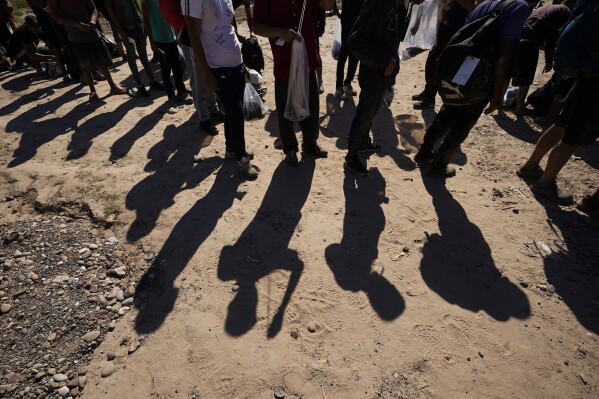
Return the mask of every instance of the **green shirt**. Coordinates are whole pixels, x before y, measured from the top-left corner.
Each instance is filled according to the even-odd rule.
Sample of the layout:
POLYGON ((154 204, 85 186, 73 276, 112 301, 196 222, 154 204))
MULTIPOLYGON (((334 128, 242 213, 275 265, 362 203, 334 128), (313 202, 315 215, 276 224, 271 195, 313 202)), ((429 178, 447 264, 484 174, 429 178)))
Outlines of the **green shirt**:
POLYGON ((151 28, 151 32, 152 38, 154 42, 163 43, 170 43, 176 41, 176 37, 175 32, 171 25, 165 20, 160 11, 159 5, 157 0, 141 0, 144 1, 148 1, 150 22, 151 28))

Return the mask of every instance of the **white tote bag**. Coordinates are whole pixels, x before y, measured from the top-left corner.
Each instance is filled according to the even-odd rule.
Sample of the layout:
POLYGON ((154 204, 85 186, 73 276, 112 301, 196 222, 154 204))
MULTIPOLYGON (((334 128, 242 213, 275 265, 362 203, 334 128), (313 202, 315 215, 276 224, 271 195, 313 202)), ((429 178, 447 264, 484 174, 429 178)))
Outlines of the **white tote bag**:
MULTIPOLYGON (((291 62, 288 86, 288 92, 287 101, 284 113, 285 118, 292 121, 300 121, 305 119, 310 115, 309 106, 309 67, 305 43, 302 37, 302 41, 294 40, 292 44, 291 62)), ((306 0, 304 1, 298 29, 301 36, 302 27, 306 4, 306 0)))

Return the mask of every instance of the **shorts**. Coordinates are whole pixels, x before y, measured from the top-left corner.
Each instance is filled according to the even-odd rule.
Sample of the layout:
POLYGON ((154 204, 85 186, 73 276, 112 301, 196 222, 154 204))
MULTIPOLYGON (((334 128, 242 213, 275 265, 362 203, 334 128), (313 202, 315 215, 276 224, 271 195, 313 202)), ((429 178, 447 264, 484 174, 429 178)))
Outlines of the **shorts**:
POLYGON ((95 42, 89 43, 70 43, 73 51, 74 55, 82 71, 91 72, 98 70, 101 67, 107 67, 112 65, 112 59, 107 48, 99 38, 95 42))
POLYGON ((523 41, 519 42, 514 51, 510 72, 512 79, 512 85, 517 87, 522 86, 530 86, 533 82, 535 77, 539 56, 539 48, 528 41, 523 41))
POLYGON ((599 102, 599 76, 593 77, 582 77, 576 78, 574 85, 566 101, 566 105, 554 122, 558 127, 565 128, 564 136, 562 140, 565 144, 576 146, 588 146, 593 145, 599 136, 599 112, 597 112, 597 105, 599 102))

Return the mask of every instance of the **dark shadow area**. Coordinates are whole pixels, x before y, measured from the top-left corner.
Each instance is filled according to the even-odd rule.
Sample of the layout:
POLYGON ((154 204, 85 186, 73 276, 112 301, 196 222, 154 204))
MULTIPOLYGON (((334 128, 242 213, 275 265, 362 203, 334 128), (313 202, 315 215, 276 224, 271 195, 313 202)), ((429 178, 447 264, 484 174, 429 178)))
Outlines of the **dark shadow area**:
POLYGON ((275 108, 275 110, 271 110, 265 123, 265 130, 269 133, 271 137, 276 138, 280 137, 279 136, 279 131, 277 111, 275 108))
POLYGON ((435 118, 437 114, 434 107, 430 107, 432 108, 426 108, 422 110, 421 109, 421 114, 425 122, 426 126, 427 127, 431 125, 435 118))
POLYGON ((499 127, 507 133, 512 136, 528 143, 535 144, 538 140, 542 133, 542 130, 536 129, 534 127, 527 123, 525 117, 519 117, 514 120, 504 113, 500 113, 496 115, 491 115, 499 127))
POLYGON ((33 69, 25 69, 11 76, 13 79, 7 80, 3 83, 0 86, 5 90, 13 92, 21 92, 33 86, 42 85, 47 86, 51 82, 56 82, 56 84, 64 84, 61 78, 55 78, 44 74, 40 74, 33 69))
POLYGON ((320 130, 323 135, 328 138, 336 138, 336 147, 343 150, 347 150, 348 135, 353 117, 355 113, 356 105, 354 97, 350 97, 346 100, 341 100, 331 93, 326 95, 326 111, 325 115, 320 117, 320 130), (322 127, 322 123, 328 116, 329 120, 327 127, 322 127))
POLYGON ((183 190, 193 188, 213 173, 222 163, 222 159, 218 157, 208 158, 199 163, 194 163, 193 157, 199 150, 201 142, 193 137, 194 132, 190 129, 190 121, 187 122, 178 127, 170 125, 164 130, 163 139, 154 145, 148 152, 149 161, 143 169, 147 172, 154 172, 134 186, 126 196, 125 204, 128 210, 135 210, 136 216, 127 233, 127 241, 134 242, 146 236, 154 229, 156 222, 163 210, 170 208, 174 203, 175 196, 183 190))
POLYGON ((257 312, 258 294, 256 283, 262 278, 279 269, 289 271, 290 275, 283 299, 274 315, 267 314, 268 319, 272 318, 266 335, 271 339, 281 331, 285 311, 297 286, 305 265, 294 249, 289 248, 289 243, 302 217, 302 209, 308 197, 312 183, 316 161, 310 157, 305 157, 300 167, 292 168, 282 161, 275 171, 263 200, 255 216, 234 245, 226 246, 222 249, 218 271, 218 278, 224 281, 234 281, 240 287, 229 306, 224 331, 233 336, 238 337, 250 331, 257 322, 257 312))
POLYGON ((21 137, 18 148, 13 152, 13 159, 9 162, 8 167, 15 167, 28 161, 34 157, 40 147, 60 136, 71 132, 77 127, 78 121, 96 110, 98 105, 82 102, 78 104, 62 117, 58 117, 39 120, 49 115, 54 114, 56 110, 65 104, 88 96, 83 93, 79 93, 80 86, 76 86, 63 94, 54 98, 49 101, 39 104, 18 115, 7 123, 5 130, 8 133, 20 133, 21 137))
POLYGON ((346 173, 343 184, 345 203, 345 209, 343 229, 343 236, 341 242, 327 246, 325 253, 325 258, 337 282, 342 289, 353 292, 363 291, 368 298, 373 309, 382 320, 391 321, 400 316, 405 308, 405 303, 399 291, 382 275, 384 270, 379 273, 372 270, 373 264, 378 257, 378 243, 385 226, 386 220, 381 204, 387 203, 388 199, 385 195, 386 181, 377 169, 372 168, 368 177, 357 177, 351 173, 346 173))
MULTIPOLYGON (((119 105, 112 111, 98 114, 87 120, 79 126, 76 126, 70 142, 67 147, 68 153, 65 160, 78 159, 86 155, 93 143, 93 140, 113 127, 126 117, 129 111, 137 107, 145 107, 153 103, 152 98, 144 98, 128 99, 119 105)), ((146 132, 151 130, 152 126, 142 126, 135 133, 144 135, 140 132, 146 129, 146 132)))
MULTIPOLYGON (((178 276, 182 272, 198 249, 208 237, 225 211, 232 206, 235 198, 241 200, 243 196, 237 190, 242 180, 235 175, 236 166, 232 161, 223 164, 216 174, 215 180, 209 192, 192 206, 178 221, 152 264, 142 277, 136 289, 135 300, 136 304, 143 304, 135 321, 135 330, 141 334, 147 334, 155 331, 161 326, 168 315, 172 310, 178 296, 178 289, 174 287, 174 282, 178 276)), ((200 165, 198 172, 205 176, 210 173, 220 161, 216 160, 200 165), (207 168, 201 172, 202 168, 207 168)), ((159 186, 153 189, 160 190, 159 186)))
POLYGON ((391 157, 401 170, 411 171, 415 169, 416 165, 408 155, 411 151, 405 148, 400 148, 400 133, 396 129, 396 124, 391 109, 387 107, 381 107, 373 121, 371 130, 374 143, 381 145, 383 147, 376 153, 380 156, 387 156, 391 157))
POLYGON ((498 321, 506 321, 511 318, 526 319, 531 313, 530 305, 526 295, 497 269, 489 246, 479 228, 469 220, 464 210, 447 189, 444 180, 423 176, 423 182, 427 192, 431 195, 439 223, 440 234, 427 235, 427 240, 422 249, 421 274, 427 286, 449 303, 454 304, 473 312, 484 311, 498 321))
POLYGON ((556 290, 555 295, 558 295, 571 310, 580 324, 589 331, 599 334, 599 265, 598 261, 599 257, 599 236, 597 228, 586 223, 583 216, 574 211, 564 211, 557 204, 539 197, 540 202, 545 206, 549 224, 555 233, 554 241, 548 243, 555 252, 544 258, 544 268, 548 283, 552 284, 556 290))

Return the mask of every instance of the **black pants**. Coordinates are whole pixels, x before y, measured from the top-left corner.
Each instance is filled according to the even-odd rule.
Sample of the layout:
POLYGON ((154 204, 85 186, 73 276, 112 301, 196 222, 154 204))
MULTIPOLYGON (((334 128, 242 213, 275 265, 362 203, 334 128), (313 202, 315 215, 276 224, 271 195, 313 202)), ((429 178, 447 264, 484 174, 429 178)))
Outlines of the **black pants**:
POLYGON ((241 65, 234 67, 211 68, 211 72, 217 81, 219 89, 216 93, 224 106, 225 110, 224 125, 226 145, 226 150, 235 152, 238 161, 246 154, 244 131, 243 98, 245 86, 245 69, 242 63, 241 65))
POLYGON ((367 88, 361 90, 358 104, 351 125, 348 137, 348 158, 357 157, 360 144, 367 143, 372 125, 372 122, 381 106, 385 93, 388 89, 376 90, 371 90, 367 88))
MULTIPOLYGON (((294 123, 284 117, 284 111, 286 106, 288 93, 288 81, 275 79, 275 98, 278 120, 280 137, 283 145, 283 151, 286 154, 292 151, 298 152, 298 144, 294 129, 294 123)), ((307 149, 315 146, 319 135, 319 94, 316 73, 312 71, 309 76, 309 104, 310 116, 299 122, 303 139, 302 148, 307 149)))
POLYGON ((159 59, 161 70, 161 74, 168 98, 174 96, 174 91, 170 76, 172 71, 175 83, 175 87, 180 94, 186 91, 186 90, 183 80, 183 73, 179 59, 179 54, 177 44, 176 42, 166 43, 162 43, 156 42, 156 44, 165 54, 160 54, 159 59))
POLYGON ((357 58, 349 51, 347 43, 348 37, 351 30, 352 26, 348 26, 342 25, 342 34, 341 47, 337 64, 336 81, 336 88, 339 88, 344 85, 349 85, 354 78, 357 70, 358 62, 357 58), (348 64, 347 74, 345 78, 345 67, 346 61, 348 64))
POLYGON ((478 120, 489 100, 486 100, 480 103, 468 106, 449 106, 443 105, 433 122, 426 132, 421 149, 421 151, 431 152, 435 144, 446 132, 447 134, 434 159, 434 163, 438 166, 447 165, 456 151, 469 134, 472 128, 478 120))

